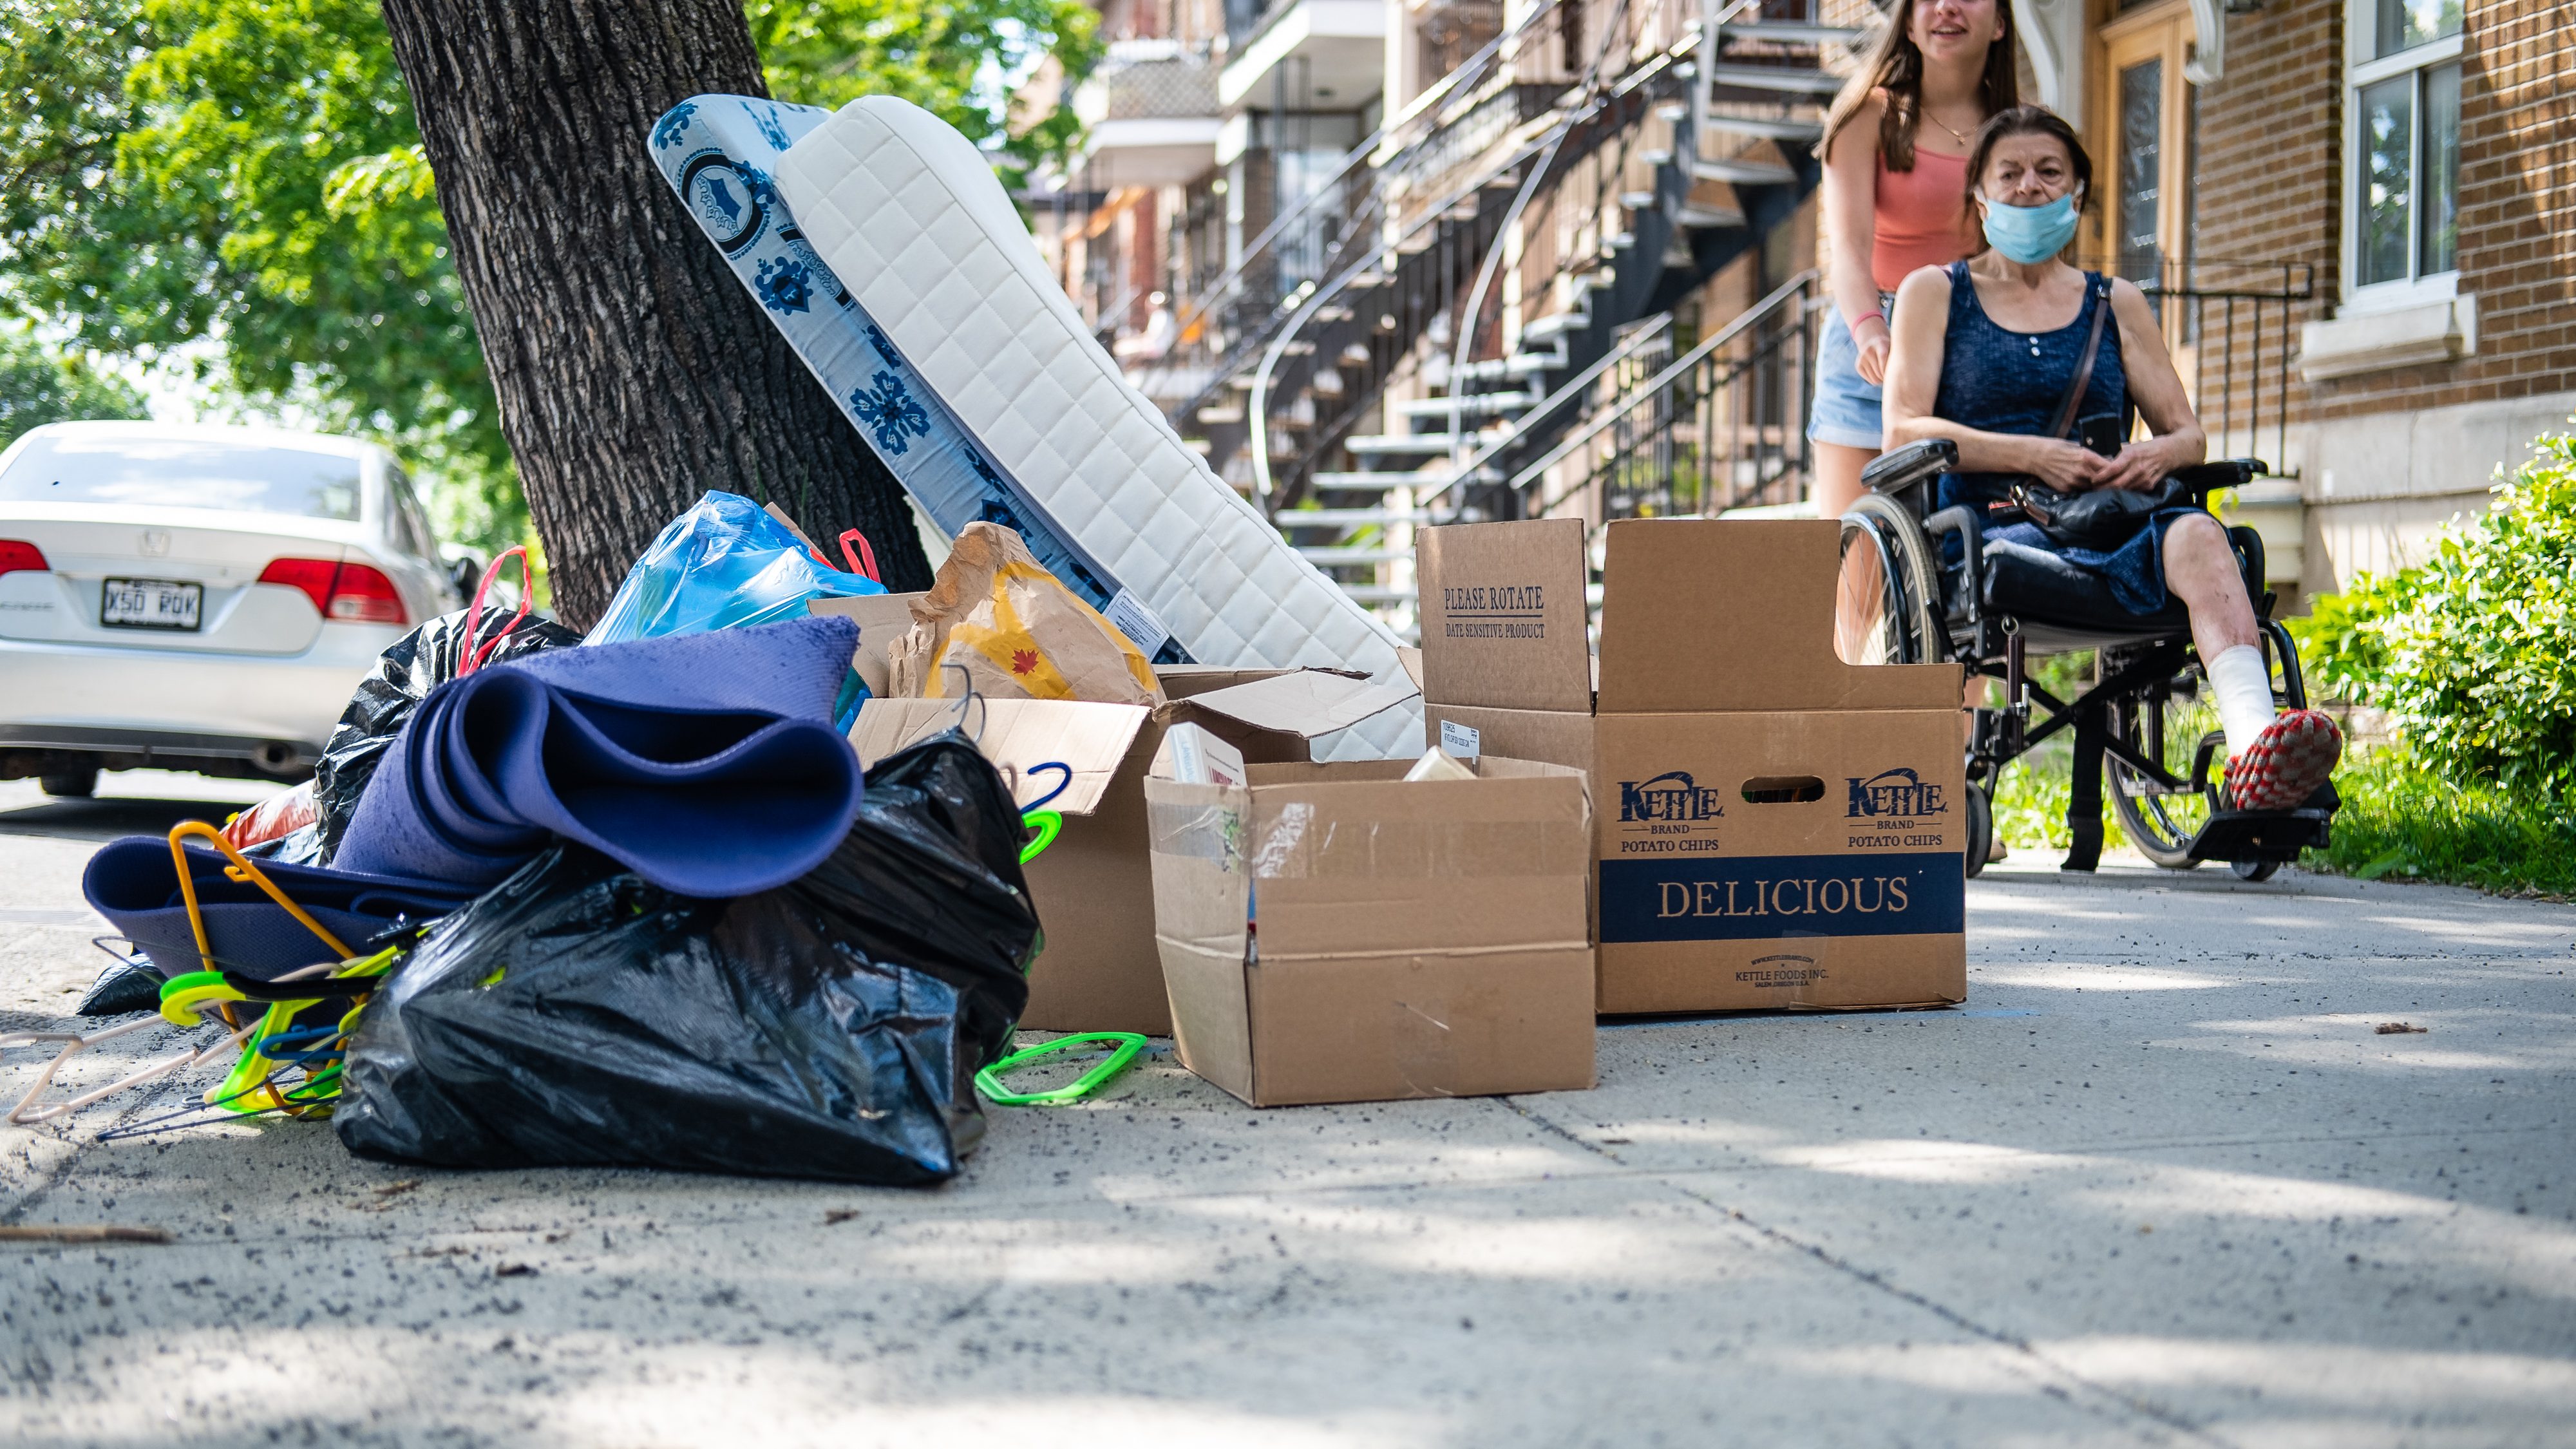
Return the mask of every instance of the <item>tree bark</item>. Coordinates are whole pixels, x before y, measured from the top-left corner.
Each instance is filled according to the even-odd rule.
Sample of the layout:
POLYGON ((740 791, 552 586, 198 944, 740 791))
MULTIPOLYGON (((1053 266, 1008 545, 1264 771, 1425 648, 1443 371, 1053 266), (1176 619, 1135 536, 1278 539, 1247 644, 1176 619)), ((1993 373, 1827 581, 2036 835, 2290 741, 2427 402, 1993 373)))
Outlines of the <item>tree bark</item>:
POLYGON ((711 488, 780 503, 821 541, 855 525, 868 535, 889 589, 926 589, 931 577, 899 485, 785 343, 681 205, 647 154, 647 129, 670 105, 699 92, 768 94, 740 0, 383 0, 395 54, 409 83, 463 289, 478 330, 534 522, 544 543, 555 606, 566 623, 585 628, 600 615, 633 560, 667 522, 711 488))

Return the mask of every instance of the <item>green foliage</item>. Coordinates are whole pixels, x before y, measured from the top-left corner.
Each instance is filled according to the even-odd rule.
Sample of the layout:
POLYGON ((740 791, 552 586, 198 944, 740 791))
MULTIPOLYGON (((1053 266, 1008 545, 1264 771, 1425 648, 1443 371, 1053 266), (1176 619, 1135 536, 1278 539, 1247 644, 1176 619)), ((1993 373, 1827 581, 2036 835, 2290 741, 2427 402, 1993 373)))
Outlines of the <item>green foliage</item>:
POLYGON ((306 412, 327 428, 390 442, 423 469, 444 531, 489 546, 524 535, 526 520, 475 335, 446 252, 446 238, 405 89, 372 0, 0 0, 0 73, 7 89, 50 118, 0 133, 6 164, 41 178, 0 217, 0 301, 68 327, 83 346, 155 361, 187 348, 201 379, 257 410, 306 412))
MULTIPOLYGON (((2072 741, 2063 736, 2048 740, 2005 766, 1993 790, 1992 803, 1996 834, 2013 850, 2065 849, 2072 841, 2065 820, 2072 793, 2072 741)), ((2106 778, 2101 816, 2106 847, 2121 848, 2127 840, 2108 804, 2110 787, 2106 778)))
POLYGON ((2415 768, 2453 787, 2490 786, 2576 804, 2576 435, 2547 435, 2536 441, 2534 459, 2497 484, 2498 507, 2444 536, 2424 563, 2394 575, 2362 579, 2293 627, 2317 680, 2325 691, 2388 711, 2410 747, 2415 768))
POLYGON ((1004 158, 1005 181, 1017 187, 1026 168, 1066 152, 1078 135, 1079 122, 1060 100, 1037 115, 1012 116, 1008 86, 1051 58, 1057 74, 1071 81, 1088 73, 1101 54, 1093 8, 1073 0, 747 0, 746 13, 772 92, 782 100, 834 108, 862 95, 887 94, 921 105, 1004 158))
MULTIPOLYGON (((1996 834, 2012 849, 2062 849, 2071 842, 2065 819, 2071 796, 2072 753, 2071 734, 2062 732, 2005 766, 1994 783, 1991 796, 1996 834)), ((2027 665, 2032 683, 2060 700, 2070 700, 2092 685, 2095 656, 2090 650, 2031 658, 2027 665)), ((2102 816, 2106 843, 2124 840, 2109 809, 2107 782, 2102 816)), ((1999 699, 2001 685, 1989 684, 1999 699)))
MULTIPOLYGON (((422 474, 443 534, 492 550, 529 537, 528 522, 409 100, 375 0, 0 0, 0 310, 66 328, 80 348, 152 362, 191 359, 202 382, 258 411, 290 410, 394 446, 422 474)), ((1092 12, 1076 0, 958 0, 924 5, 871 0, 751 0, 747 13, 776 93, 830 106, 864 93, 893 93, 919 102, 1023 166, 1070 144, 1077 127, 1067 106, 1025 118, 1010 138, 1007 85, 1046 59, 1078 76, 1096 59, 1092 12)))
POLYGON ((50 422, 86 419, 138 419, 148 416, 143 396, 121 379, 98 371, 85 357, 57 355, 37 342, 25 329, 0 327, 0 450, 29 429, 50 422))
POLYGON ((2418 879, 2467 885, 2498 892, 2576 896, 2576 808, 2524 792, 2484 785, 2459 785, 2426 768, 2421 759, 2404 748, 2350 752, 2335 779, 2343 802, 2328 850, 2308 852, 2306 865, 2366 879, 2418 879))
POLYGON ((155 44, 134 0, 0 0, 0 262, 13 274, 88 228, 113 180, 117 138, 134 123, 134 108, 123 93, 123 77, 155 44))

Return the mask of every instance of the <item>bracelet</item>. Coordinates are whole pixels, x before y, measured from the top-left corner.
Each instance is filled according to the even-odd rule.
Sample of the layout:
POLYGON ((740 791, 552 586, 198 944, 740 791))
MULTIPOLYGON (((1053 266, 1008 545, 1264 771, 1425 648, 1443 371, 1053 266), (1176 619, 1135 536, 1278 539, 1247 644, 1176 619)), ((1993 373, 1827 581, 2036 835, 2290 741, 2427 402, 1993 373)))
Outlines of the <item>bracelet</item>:
POLYGON ((1888 325, 1887 320, 1881 311, 1874 309, 1847 320, 1847 327, 1856 330, 1861 322, 1874 319, 1881 321, 1882 325, 1888 325))

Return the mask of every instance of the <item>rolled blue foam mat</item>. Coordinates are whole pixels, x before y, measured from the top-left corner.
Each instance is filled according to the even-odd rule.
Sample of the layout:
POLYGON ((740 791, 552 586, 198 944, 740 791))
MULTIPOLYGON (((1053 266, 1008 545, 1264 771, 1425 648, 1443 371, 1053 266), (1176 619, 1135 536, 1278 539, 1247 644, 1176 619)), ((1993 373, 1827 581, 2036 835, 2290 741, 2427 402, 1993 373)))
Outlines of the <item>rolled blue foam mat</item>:
POLYGON ((485 886, 497 883, 560 836, 600 851, 658 887, 698 898, 734 897, 786 885, 831 856, 856 817, 863 783, 854 751, 830 721, 856 645, 858 626, 846 617, 820 617, 704 633, 553 650, 480 670, 435 689, 405 726, 360 801, 332 865, 341 869, 485 886))
MULTIPOLYGON (((185 852, 215 961, 210 968, 198 952, 166 838, 139 835, 111 841, 90 859, 82 883, 88 903, 144 952, 165 977, 221 966, 266 980, 299 967, 337 959, 338 954, 250 882, 226 876, 227 859, 211 849, 193 848, 185 852)), ((261 872, 355 953, 388 928, 446 915, 474 897, 476 890, 448 883, 258 861, 261 872)))

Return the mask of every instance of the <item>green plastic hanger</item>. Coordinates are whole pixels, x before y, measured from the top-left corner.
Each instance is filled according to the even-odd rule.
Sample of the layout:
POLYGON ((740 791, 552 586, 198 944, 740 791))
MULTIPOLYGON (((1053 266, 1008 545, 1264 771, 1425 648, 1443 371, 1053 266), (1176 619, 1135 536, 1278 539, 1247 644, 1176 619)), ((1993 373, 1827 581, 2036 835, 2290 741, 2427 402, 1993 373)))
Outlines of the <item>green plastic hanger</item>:
POLYGON ((1060 1105, 1086 1097, 1124 1071, 1148 1044, 1146 1035, 1126 1032, 1090 1032, 1068 1035, 1008 1055, 976 1073, 976 1088, 997 1106, 1060 1105), (1117 1042, 1117 1049, 1071 1084, 1046 1091, 1014 1094, 1003 1087, 1000 1074, 1066 1048, 1093 1042, 1117 1042))

